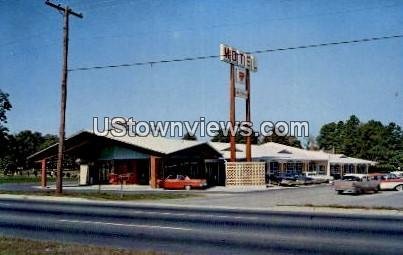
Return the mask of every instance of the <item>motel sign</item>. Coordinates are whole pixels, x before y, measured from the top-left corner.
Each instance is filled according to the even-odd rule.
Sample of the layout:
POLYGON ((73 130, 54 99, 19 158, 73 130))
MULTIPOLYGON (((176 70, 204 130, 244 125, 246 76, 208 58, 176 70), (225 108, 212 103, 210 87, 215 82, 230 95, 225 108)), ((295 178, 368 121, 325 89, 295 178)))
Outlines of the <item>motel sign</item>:
MULTIPOLYGON (((235 98, 237 97, 245 100, 245 121, 251 123, 250 102, 251 95, 250 94, 250 72, 257 72, 257 66, 255 57, 250 54, 241 51, 224 44, 220 44, 220 60, 229 64, 230 64, 230 122, 233 129, 235 128, 235 98), (235 84, 241 85, 237 87, 235 84)), ((236 162, 235 136, 230 134, 230 162, 236 162)), ((246 136, 246 161, 251 162, 251 136, 246 136)))
POLYGON ((231 47, 224 44, 220 44, 220 60, 249 70, 253 72, 257 72, 257 66, 256 59, 250 54, 241 51, 231 47))

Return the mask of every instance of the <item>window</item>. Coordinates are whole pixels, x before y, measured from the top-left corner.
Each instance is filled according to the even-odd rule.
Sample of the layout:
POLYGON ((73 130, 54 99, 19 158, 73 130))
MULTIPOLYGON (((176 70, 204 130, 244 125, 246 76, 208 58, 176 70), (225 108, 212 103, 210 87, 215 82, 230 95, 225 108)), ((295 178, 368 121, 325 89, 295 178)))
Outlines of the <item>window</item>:
POLYGON ((325 171, 325 166, 324 165, 320 165, 319 168, 319 174, 321 175, 325 175, 326 174, 325 171))
POLYGON ((301 162, 297 162, 295 168, 296 166, 296 170, 301 172, 303 169, 303 163, 301 162))
POLYGON ((273 161, 269 163, 270 165, 270 174, 278 174, 279 170, 279 163, 275 161, 273 161))

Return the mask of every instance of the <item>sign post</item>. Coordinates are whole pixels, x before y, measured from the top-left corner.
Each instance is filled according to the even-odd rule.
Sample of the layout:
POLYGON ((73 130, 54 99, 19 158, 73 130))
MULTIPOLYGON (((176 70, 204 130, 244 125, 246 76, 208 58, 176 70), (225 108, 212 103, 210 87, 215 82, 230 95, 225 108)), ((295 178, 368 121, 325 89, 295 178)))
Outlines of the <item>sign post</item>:
MULTIPOLYGON (((230 64, 230 119, 231 127, 234 128, 235 124, 235 90, 235 84, 234 73, 235 71, 234 64, 230 64)), ((236 159, 236 155, 235 140, 235 136, 234 136, 230 134, 230 161, 235 163, 236 159)))
MULTIPOLYGON (((224 44, 220 44, 220 60, 226 62, 230 64, 230 118, 231 128, 235 131, 235 97, 237 97, 245 99, 246 109, 246 120, 249 124, 251 122, 250 103, 250 72, 257 72, 257 66, 255 57, 248 53, 246 53, 231 47, 224 44), (234 83, 238 83, 243 85, 243 87, 236 87, 234 83)), ((235 135, 230 134, 230 161, 235 163, 236 159, 235 135)), ((247 136, 246 141, 246 161, 251 161, 251 136, 247 136)))

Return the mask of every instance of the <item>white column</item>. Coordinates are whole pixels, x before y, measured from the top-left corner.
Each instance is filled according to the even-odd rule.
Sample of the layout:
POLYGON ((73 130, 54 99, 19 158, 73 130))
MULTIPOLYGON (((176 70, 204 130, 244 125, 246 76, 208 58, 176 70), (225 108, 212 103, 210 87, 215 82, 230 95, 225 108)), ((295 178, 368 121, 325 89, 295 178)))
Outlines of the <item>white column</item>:
POLYGON ((330 155, 328 156, 327 165, 327 170, 326 173, 327 171, 327 176, 330 176, 331 172, 330 174, 330 155))
POLYGON ((344 173, 343 174, 344 170, 344 164, 340 164, 340 179, 342 177, 344 173))

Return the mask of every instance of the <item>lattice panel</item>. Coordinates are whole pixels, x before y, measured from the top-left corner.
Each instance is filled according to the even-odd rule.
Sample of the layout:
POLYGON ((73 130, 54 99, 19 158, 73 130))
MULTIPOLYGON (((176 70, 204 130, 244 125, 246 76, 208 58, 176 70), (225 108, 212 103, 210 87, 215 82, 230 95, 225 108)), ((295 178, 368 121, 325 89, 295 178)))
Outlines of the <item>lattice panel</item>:
POLYGON ((226 186, 250 186, 265 185, 265 162, 226 162, 226 186))

